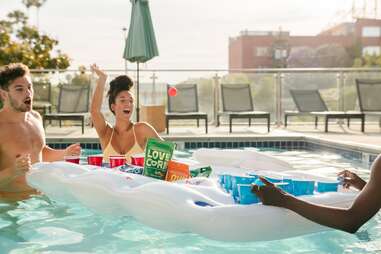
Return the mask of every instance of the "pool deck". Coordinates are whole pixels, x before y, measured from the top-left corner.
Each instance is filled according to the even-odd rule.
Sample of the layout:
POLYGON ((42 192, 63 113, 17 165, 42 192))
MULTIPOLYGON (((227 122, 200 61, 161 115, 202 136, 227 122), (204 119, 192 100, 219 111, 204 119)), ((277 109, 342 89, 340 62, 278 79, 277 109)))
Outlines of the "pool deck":
MULTIPOLYGON (((250 127, 246 125, 233 125, 233 133, 229 133, 228 125, 223 125, 219 127, 209 126, 209 133, 205 134, 203 126, 198 128, 194 125, 184 126, 171 126, 169 136, 164 132, 159 134, 165 139, 174 141, 187 140, 202 140, 206 141, 215 140, 228 140, 232 141, 237 140, 241 141, 250 139, 275 140, 291 140, 303 139, 319 143, 320 142, 343 145, 352 150, 365 150, 374 153, 381 153, 381 128, 376 124, 366 124, 365 133, 360 132, 360 126, 355 124, 349 128, 345 124, 341 125, 333 123, 329 125, 329 132, 325 133, 322 125, 315 129, 313 124, 298 124, 290 125, 285 129, 283 125, 279 127, 272 125, 270 133, 268 134, 264 125, 255 125, 250 127)), ((95 129, 87 126, 83 135, 80 126, 64 126, 60 128, 57 126, 48 126, 46 130, 46 137, 48 142, 97 142, 97 135, 95 129)))

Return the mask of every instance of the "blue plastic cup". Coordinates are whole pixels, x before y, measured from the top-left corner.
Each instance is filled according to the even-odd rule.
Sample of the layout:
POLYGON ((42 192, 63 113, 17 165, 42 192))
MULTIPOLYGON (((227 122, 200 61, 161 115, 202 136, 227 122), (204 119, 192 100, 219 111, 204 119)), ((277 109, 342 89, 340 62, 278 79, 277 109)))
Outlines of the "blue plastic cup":
POLYGON ((338 188, 339 181, 336 182, 317 182, 317 191, 321 193, 328 192, 337 192, 338 188))
POLYGON ((272 183, 278 183, 283 182, 283 179, 278 178, 266 177, 265 178, 266 180, 272 183))
POLYGON ((315 181, 307 180, 292 180, 293 189, 293 193, 295 196, 308 195, 313 195, 314 190, 315 186, 315 181))
POLYGON ((288 194, 293 194, 293 186, 291 182, 277 182, 279 183, 274 183, 274 185, 285 192, 290 193, 288 194))
POLYGON ((224 175, 224 186, 226 191, 229 192, 232 188, 232 181, 231 183, 232 176, 230 175, 224 175))
POLYGON ((259 186, 264 186, 265 184, 258 178, 252 183, 259 186))
POLYGON ((218 181, 222 187, 224 184, 224 177, 225 175, 224 174, 220 174, 219 176, 218 174, 218 181))
POLYGON ((239 198, 238 187, 237 185, 240 184, 250 184, 254 182, 257 178, 256 177, 238 176, 232 176, 232 191, 233 199, 237 202, 239 198))
POLYGON ((246 174, 251 177, 255 177, 258 178, 258 175, 256 173, 252 172, 247 172, 246 174))
POLYGON ((251 204, 255 204, 260 202, 260 199, 251 191, 252 187, 252 185, 250 184, 238 184, 239 202, 241 204, 247 205, 251 204))

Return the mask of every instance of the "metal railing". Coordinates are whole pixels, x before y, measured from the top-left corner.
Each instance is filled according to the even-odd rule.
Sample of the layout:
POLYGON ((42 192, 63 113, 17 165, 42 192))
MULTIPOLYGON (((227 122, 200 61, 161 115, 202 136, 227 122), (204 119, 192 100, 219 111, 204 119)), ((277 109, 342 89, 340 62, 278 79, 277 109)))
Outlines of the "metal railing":
MULTIPOLYGON (((288 92, 289 89, 299 89, 308 88, 319 89, 330 110, 344 111, 357 109, 357 96, 355 85, 355 78, 373 78, 381 79, 381 68, 334 68, 258 69, 146 69, 140 70, 140 97, 142 105, 153 104, 166 104, 166 84, 174 85, 180 83, 197 83, 199 88, 199 98, 201 110, 208 113, 211 124, 216 123, 216 116, 221 107, 220 91, 219 87, 223 83, 241 83, 245 82, 251 84, 255 108, 259 110, 269 111, 272 116, 272 122, 279 126, 282 122, 284 111, 296 109, 288 92)), ((96 78, 90 72, 80 73, 76 70, 59 71, 55 70, 31 70, 33 80, 43 79, 49 81, 53 88, 60 84, 72 84, 76 82, 88 82, 94 88, 96 78)), ((136 69, 107 69, 110 80, 118 75, 127 74, 136 80, 136 69)), ((106 102, 103 108, 105 112, 109 110, 106 102)), ((54 94, 51 102, 55 103, 54 94)))

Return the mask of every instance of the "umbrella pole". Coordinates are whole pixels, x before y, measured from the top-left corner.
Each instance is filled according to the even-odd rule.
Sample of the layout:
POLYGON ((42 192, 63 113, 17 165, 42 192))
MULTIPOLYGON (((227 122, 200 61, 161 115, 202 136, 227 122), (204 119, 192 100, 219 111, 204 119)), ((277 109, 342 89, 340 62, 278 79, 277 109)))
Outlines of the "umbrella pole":
POLYGON ((137 105, 136 109, 137 117, 137 122, 139 122, 139 109, 140 111, 139 104, 139 62, 137 62, 137 105))

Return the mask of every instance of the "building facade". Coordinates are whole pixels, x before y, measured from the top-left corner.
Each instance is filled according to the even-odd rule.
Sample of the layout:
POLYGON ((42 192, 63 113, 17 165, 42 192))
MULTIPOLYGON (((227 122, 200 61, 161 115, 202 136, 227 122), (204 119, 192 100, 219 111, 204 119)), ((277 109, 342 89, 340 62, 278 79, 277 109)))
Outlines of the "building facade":
POLYGON ((367 54, 372 55, 381 55, 381 19, 358 19, 354 22, 341 23, 314 36, 291 36, 289 32, 283 31, 241 31, 238 37, 229 38, 229 69, 273 68, 282 67, 287 67, 287 60, 292 50, 303 47, 311 48, 315 49, 324 45, 338 45, 343 47, 352 55, 352 51, 358 48, 363 56, 367 54))

